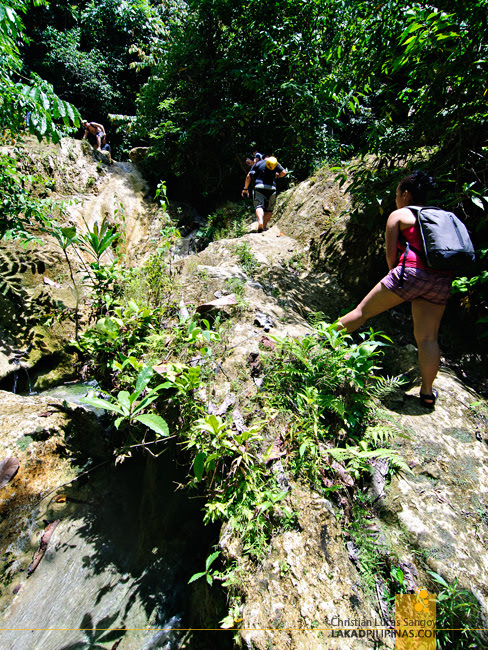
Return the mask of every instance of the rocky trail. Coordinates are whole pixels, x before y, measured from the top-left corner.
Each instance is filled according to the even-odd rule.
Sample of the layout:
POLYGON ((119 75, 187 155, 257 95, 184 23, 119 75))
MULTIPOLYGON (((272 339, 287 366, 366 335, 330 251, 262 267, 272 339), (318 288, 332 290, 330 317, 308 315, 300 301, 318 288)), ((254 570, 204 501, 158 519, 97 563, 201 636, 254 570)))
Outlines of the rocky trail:
MULTIPOLYGON (((43 562, 62 570, 61 554, 65 552, 83 582, 83 564, 69 555, 69 540, 82 545, 83 522, 95 496, 85 487, 71 497, 90 502, 73 511, 73 502, 56 501, 79 470, 73 466, 76 453, 98 454, 96 440, 103 439, 95 414, 56 398, 13 394, 13 386, 36 391, 76 379, 73 356, 65 348, 73 333, 73 325, 42 327, 36 320, 39 302, 51 300, 73 305, 73 296, 60 254, 52 242, 28 253, 31 264, 23 268, 21 249, 2 244, 3 278, 9 289, 1 296, 0 397, 0 460, 16 459, 19 469, 0 489, 2 519, 0 542, 5 586, 1 593, 2 627, 30 627, 28 611, 46 591, 42 586, 43 562), (61 520, 53 531, 46 555, 39 565, 25 589, 25 573, 37 547, 44 520, 61 520)), ((429 569, 473 593, 482 607, 484 628, 488 622, 488 438, 485 401, 446 367, 442 367, 436 383, 440 396, 432 413, 421 407, 418 398, 419 379, 414 347, 401 336, 396 340, 398 314, 393 313, 379 320, 380 328, 396 341, 384 358, 388 373, 409 375, 409 385, 383 401, 382 414, 396 432, 389 444, 400 453, 412 472, 397 474, 388 485, 382 466, 375 467, 371 491, 375 514, 365 524, 381 555, 398 557, 412 588, 425 588, 429 569)), ((338 238, 323 236, 347 203, 347 195, 325 176, 306 182, 283 196, 272 227, 263 234, 254 233, 251 214, 248 233, 241 238, 215 241, 202 251, 175 260, 175 271, 184 304, 202 305, 229 294, 229 279, 240 282, 240 315, 230 335, 213 399, 221 404, 240 381, 243 394, 255 394, 260 386, 249 370, 249 358, 260 353, 259 343, 267 336, 302 337, 311 331, 309 316, 320 311, 332 322, 355 300, 347 274, 338 238), (320 241, 330 254, 337 254, 337 273, 316 272, 309 265, 320 241), (243 263, 243 244, 254 262, 252 270, 243 263), (243 381, 241 368, 247 368, 248 376, 243 381)), ((298 513, 299 528, 274 536, 268 556, 249 574, 243 585, 244 604, 240 613, 241 641, 246 648, 380 648, 373 639, 332 639, 327 634, 332 618, 383 622, 382 603, 364 588, 359 549, 345 543, 341 507, 334 498, 324 498, 289 480, 289 503, 298 513)), ((68 217, 79 226, 106 217, 115 225, 123 215, 126 232, 127 264, 137 264, 150 255, 157 241, 163 215, 147 196, 147 187, 136 167, 128 163, 105 165, 77 142, 67 140, 61 148, 28 154, 55 180, 58 195, 73 196, 73 188, 84 188, 68 217)), ((120 565, 112 580, 99 553, 95 569, 86 575, 103 574, 77 607, 87 607, 91 597, 104 605, 96 614, 110 626, 132 624, 176 626, 170 606, 165 621, 147 615, 153 582, 141 580, 151 568, 137 571, 120 565), (126 569, 127 589, 114 586, 126 569), (117 597, 124 603, 124 614, 117 604, 117 597)), ((123 636, 117 648, 184 647, 184 635, 175 636, 174 645, 165 646, 159 637, 123 636)), ((55 650, 65 647, 54 632, 32 647, 55 650)), ((219 546, 230 558, 239 556, 224 528, 219 546)), ((44 611, 45 627, 55 627, 57 601, 55 596, 49 612, 44 611)), ((86 529, 85 542, 103 546, 103 532, 86 529)), ((10 633, 8 648, 25 648, 26 638, 10 633)), ((69 620, 72 627, 82 627, 83 610, 69 620)), ((70 643, 88 643, 76 632, 69 639, 70 643)), ((114 640, 101 638, 99 647, 112 647, 114 640)), ((56 573, 51 570, 46 585, 55 585, 56 573)), ((385 638, 383 647, 394 647, 391 639, 385 638)), ((168 572, 160 580, 175 581, 168 572)), ((179 563, 169 554, 167 562, 179 563)), ((66 599, 66 585, 59 596, 66 599)))

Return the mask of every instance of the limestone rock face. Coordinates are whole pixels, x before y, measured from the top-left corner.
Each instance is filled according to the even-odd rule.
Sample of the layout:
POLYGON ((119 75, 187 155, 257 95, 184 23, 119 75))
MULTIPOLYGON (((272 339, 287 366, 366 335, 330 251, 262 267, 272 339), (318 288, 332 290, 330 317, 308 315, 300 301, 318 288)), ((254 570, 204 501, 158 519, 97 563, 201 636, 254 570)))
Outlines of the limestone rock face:
POLYGON ((351 210, 351 199, 344 186, 340 186, 336 173, 325 166, 313 176, 278 197, 277 208, 275 212, 278 226, 284 233, 308 246, 310 264, 316 272, 328 272, 340 281, 341 286, 358 299, 376 283, 386 269, 383 250, 384 238, 382 233, 378 236, 376 244, 371 245, 371 233, 366 223, 361 223, 360 218, 353 221, 346 211, 351 210))
POLYGON ((486 621, 488 610, 488 559, 486 551, 488 540, 488 437, 485 415, 475 407, 469 407, 480 398, 467 388, 451 373, 442 370, 435 382, 439 395, 435 410, 431 413, 422 408, 417 397, 418 389, 407 393, 403 404, 395 409, 405 437, 398 437, 394 444, 412 469, 412 475, 402 475, 394 478, 381 505, 384 532, 397 552, 407 561, 413 561, 426 580, 425 570, 433 570, 451 583, 457 576, 459 586, 471 590, 481 603, 486 621))
MULTIPOLYGON (((84 304, 87 297, 86 266, 94 259, 82 251, 77 254, 70 245, 66 251, 73 271, 74 283, 65 255, 54 237, 43 234, 43 245, 34 243, 25 248, 13 241, 0 243, 0 388, 27 392, 31 388, 41 389, 73 378, 74 355, 66 350, 75 334, 74 310, 78 301, 81 325, 88 310, 84 304)), ((20 171, 26 174, 36 174, 45 181, 43 185, 34 183, 28 190, 43 198, 47 196, 57 201, 72 201, 65 208, 65 225, 74 226, 82 233, 104 219, 120 233, 128 263, 143 257, 148 250, 148 242, 160 233, 158 207, 148 199, 148 185, 130 162, 107 163, 106 156, 96 151, 85 141, 63 139, 59 145, 40 143, 28 136, 11 154, 18 156, 20 171)), ((110 249, 102 261, 112 261, 116 252, 110 249)))
POLYGON ((132 163, 136 165, 144 160, 146 156, 149 149, 148 147, 136 147, 131 149, 129 153, 129 157, 132 163))
MULTIPOLYGON (((291 502, 298 510, 300 531, 288 531, 273 539, 270 555, 262 562, 257 572, 245 580, 246 603, 243 612, 242 635, 247 647, 265 650, 271 646, 281 648, 342 650, 346 648, 372 648, 371 642, 356 637, 353 641, 342 638, 333 638, 328 630, 335 627, 372 628, 383 625, 380 615, 375 611, 362 589, 360 576, 347 555, 337 517, 337 510, 329 501, 297 486, 292 486, 291 502)), ((393 643, 386 638, 384 647, 393 647, 393 643)))

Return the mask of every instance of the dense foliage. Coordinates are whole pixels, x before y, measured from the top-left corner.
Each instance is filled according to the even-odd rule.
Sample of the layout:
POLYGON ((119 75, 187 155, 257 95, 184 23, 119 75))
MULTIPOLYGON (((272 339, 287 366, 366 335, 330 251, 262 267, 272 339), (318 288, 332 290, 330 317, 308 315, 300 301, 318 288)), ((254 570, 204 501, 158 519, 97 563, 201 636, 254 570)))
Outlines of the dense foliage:
POLYGON ((461 1, 443 0, 434 7, 422 0, 407 7, 397 0, 378 3, 367 0, 271 0, 264 11, 260 1, 169 0, 156 7, 146 0, 104 0, 97 2, 60 3, 31 10, 26 19, 32 41, 25 53, 25 64, 53 82, 59 94, 90 114, 90 119, 108 120, 108 114, 125 115, 131 143, 152 145, 150 170, 195 197, 234 195, 247 168, 243 162, 254 140, 262 150, 275 153, 299 181, 318 165, 358 154, 376 154, 384 170, 420 157, 442 178, 447 198, 478 219, 487 206, 483 134, 486 128, 487 0, 461 1), (138 95, 136 119, 130 118, 138 95))
MULTIPOLYGON (((2 90, 0 97, 0 131, 4 141, 9 138, 12 143, 19 132, 27 128, 40 139, 44 137, 57 142, 71 124, 79 126, 79 115, 76 109, 56 95, 52 86, 34 74, 28 78, 21 74, 23 65, 20 49, 26 40, 21 14, 26 12, 27 6, 23 0, 8 0, 0 4, 0 82, 2 90)), ((35 5, 44 4, 44 0, 36 0, 35 5)))
POLYGON ((375 153, 386 163, 404 162, 428 146, 434 169, 449 182, 452 199, 461 200, 468 188, 470 196, 483 202, 485 177, 481 131, 486 128, 486 104, 485 85, 487 41, 486 0, 470 3, 444 2, 436 8, 422 1, 408 7, 396 0, 380 3, 344 0, 304 2, 269 2, 265 13, 259 1, 225 3, 221 0, 191 0, 184 18, 171 24, 165 40, 150 59, 152 74, 140 94, 137 124, 138 135, 154 147, 154 161, 166 172, 185 178, 191 169, 192 184, 201 192, 225 192, 239 170, 237 158, 242 159, 253 140, 263 149, 272 151, 301 179, 323 160, 337 159, 351 153, 375 153))
MULTIPOLYGON (((63 1, 40 7, 29 12, 26 23, 31 40, 25 50, 25 62, 27 66, 55 85, 57 92, 66 100, 75 104, 85 119, 106 123, 109 114, 130 114, 134 112, 134 101, 139 88, 146 77, 129 65, 136 59, 130 51, 131 44, 146 46, 160 33, 160 22, 157 9, 146 0, 103 0, 102 2, 84 1, 73 3, 63 1)), ((111 135, 107 125, 107 132, 111 135)))
POLYGON ((330 67, 325 58, 327 35, 332 30, 330 12, 324 2, 269 2, 264 12, 262 4, 256 0, 229 3, 214 0, 196 1, 188 2, 188 13, 183 21, 172 24, 166 45, 155 62, 153 73, 140 95, 137 125, 139 134, 155 147, 155 156, 178 177, 195 170, 198 192, 229 193, 228 181, 243 173, 240 165, 254 140, 264 152, 273 152, 301 179, 326 155, 330 138, 325 107, 321 105, 320 89, 325 69, 330 67))
POLYGON ((15 132, 23 127, 28 113, 30 132, 58 139, 64 127, 80 117, 67 101, 74 102, 86 115, 107 125, 110 140, 117 126, 126 145, 150 144, 147 168, 155 183, 165 178, 171 195, 189 199, 201 207, 214 207, 222 198, 238 196, 253 140, 263 152, 273 152, 290 171, 285 182, 302 179, 323 162, 357 161, 345 175, 372 237, 381 233, 399 175, 420 165, 439 178, 438 193, 430 201, 450 206, 468 223, 478 252, 478 266, 472 278, 456 281, 477 321, 484 323, 488 312, 486 259, 488 248, 486 221, 488 198, 486 161, 488 32, 487 17, 488 0, 443 0, 434 7, 422 0, 406 7, 397 0, 378 3, 367 0, 271 0, 264 11, 259 0, 169 0, 157 6, 146 0, 60 2, 49 5, 37 0, 27 13, 24 1, 8 0, 0 10, 2 98, 0 104, 0 127, 15 132), (22 78, 32 70, 43 74, 28 83, 22 78))
MULTIPOLYGON (((0 97, 0 136, 3 143, 14 144, 19 135, 28 131, 40 140, 44 138, 58 143, 62 136, 71 132, 81 123, 77 109, 56 95, 53 88, 50 84, 34 74, 28 78, 22 75, 22 60, 19 47, 26 41, 21 15, 26 11, 26 4, 21 0, 10 0, 0 3, 0 84, 2 90, 0 97)), ((2 152, 0 156, 0 186, 2 190, 2 198, 0 204, 0 237, 20 237, 24 239, 32 238, 31 226, 35 224, 41 228, 49 224, 49 212, 52 207, 49 201, 34 199, 26 188, 31 184, 34 178, 18 173, 16 156, 2 152)), ((42 4, 42 0, 36 0, 37 5, 42 4)))

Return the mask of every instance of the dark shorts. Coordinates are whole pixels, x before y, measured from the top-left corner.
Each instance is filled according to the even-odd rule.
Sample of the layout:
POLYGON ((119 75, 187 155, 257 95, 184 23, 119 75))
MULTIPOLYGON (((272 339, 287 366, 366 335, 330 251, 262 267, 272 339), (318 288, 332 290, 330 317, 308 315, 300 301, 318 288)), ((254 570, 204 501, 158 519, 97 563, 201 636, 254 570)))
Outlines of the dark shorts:
POLYGON ((432 303, 442 305, 446 304, 451 292, 452 276, 427 269, 422 269, 406 267, 404 273, 403 287, 399 287, 399 283, 401 271, 400 265, 390 271, 381 281, 384 286, 405 300, 410 301, 418 298, 422 298, 432 303))
POLYGON ((266 212, 272 212, 275 206, 276 200, 276 192, 266 190, 262 190, 254 189, 254 205, 255 209, 260 207, 266 212))

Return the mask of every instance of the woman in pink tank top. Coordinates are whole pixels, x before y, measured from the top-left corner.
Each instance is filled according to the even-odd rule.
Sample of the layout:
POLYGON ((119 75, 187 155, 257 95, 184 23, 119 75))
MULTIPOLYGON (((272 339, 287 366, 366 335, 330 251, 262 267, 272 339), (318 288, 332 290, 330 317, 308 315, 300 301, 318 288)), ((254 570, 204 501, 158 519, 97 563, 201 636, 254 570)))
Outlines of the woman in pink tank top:
POLYGON ((396 202, 397 210, 391 213, 387 221, 385 236, 386 259, 390 271, 367 295, 358 306, 339 320, 339 324, 349 332, 353 332, 361 326, 370 318, 406 301, 411 301, 414 330, 414 335, 418 348, 419 369, 421 374, 420 401, 423 406, 432 409, 439 394, 432 386, 440 365, 440 352, 437 338, 440 324, 450 293, 452 279, 450 273, 435 271, 425 265, 420 254, 410 248, 405 263, 405 269, 401 271, 405 247, 401 240, 406 239, 416 250, 423 251, 415 212, 407 206, 425 206, 427 191, 435 186, 433 179, 425 173, 417 171, 401 180, 396 190, 396 202))

